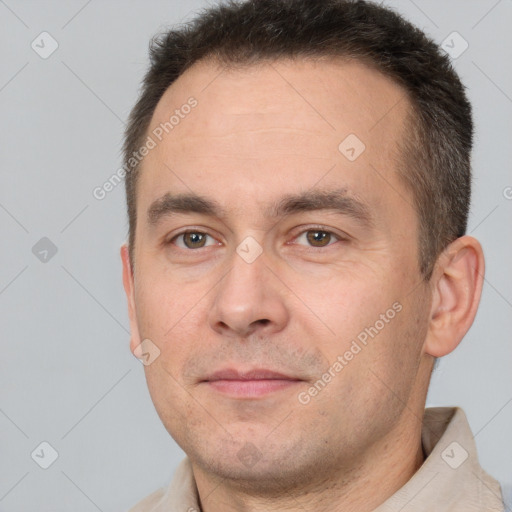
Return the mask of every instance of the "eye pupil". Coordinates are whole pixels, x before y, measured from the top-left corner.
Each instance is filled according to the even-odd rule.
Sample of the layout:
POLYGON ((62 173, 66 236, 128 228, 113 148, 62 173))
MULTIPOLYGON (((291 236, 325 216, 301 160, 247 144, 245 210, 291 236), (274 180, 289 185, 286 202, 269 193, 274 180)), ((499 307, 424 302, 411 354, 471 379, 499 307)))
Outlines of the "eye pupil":
POLYGON ((307 236, 308 242, 312 243, 312 245, 317 246, 318 241, 320 244, 319 246, 324 246, 323 242, 327 242, 327 244, 330 240, 330 233, 324 231, 316 230, 312 230, 308 232, 307 236))

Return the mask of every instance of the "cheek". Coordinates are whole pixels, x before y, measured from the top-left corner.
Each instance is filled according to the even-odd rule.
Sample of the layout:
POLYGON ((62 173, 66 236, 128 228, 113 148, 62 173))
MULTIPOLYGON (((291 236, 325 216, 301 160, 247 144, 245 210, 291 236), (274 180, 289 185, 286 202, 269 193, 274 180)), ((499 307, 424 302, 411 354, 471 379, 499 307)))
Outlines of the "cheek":
POLYGON ((373 325, 380 319, 380 315, 386 313, 399 298, 399 293, 395 286, 382 274, 373 269, 361 265, 349 268, 322 269, 308 275, 295 276, 294 290, 301 301, 296 304, 295 320, 311 327, 315 324, 325 333, 322 337, 327 340, 331 340, 341 348, 359 335, 364 329, 373 325), (305 315, 300 314, 299 309, 304 311, 305 315))
MULTIPOLYGON (((205 323, 204 312, 204 306, 200 300, 204 293, 204 288, 198 289, 199 285, 189 289, 187 287, 177 286, 175 282, 156 272, 147 272, 143 280, 136 284, 135 296, 139 331, 142 339, 148 338, 159 347, 161 360, 165 363, 166 368, 178 368, 197 343, 199 331, 199 327, 205 323)), ((147 367, 148 371, 152 367, 147 367)))
MULTIPOLYGON (((364 312, 358 316, 355 324, 349 315, 340 316, 338 323, 339 331, 343 333, 334 344, 325 344, 331 370, 334 376, 329 384, 313 400, 317 409, 331 424, 332 429, 336 429, 336 423, 348 417, 354 422, 353 431, 361 433, 365 431, 370 435, 376 424, 385 430, 395 422, 408 402, 416 385, 415 381, 420 360, 422 343, 426 332, 425 316, 420 308, 409 299, 389 303, 386 296, 373 294, 375 301, 367 304, 364 312), (341 362, 342 369, 333 365, 336 361, 341 362)), ((355 306, 350 304, 355 310, 364 302, 355 306)), ((330 368, 325 368, 325 376, 330 368)))
POLYGON ((169 362, 163 356, 156 361, 152 365, 145 367, 145 372, 146 380, 151 399, 158 414, 163 424, 171 436, 183 447, 180 442, 195 419, 199 414, 201 422, 207 420, 202 416, 203 411, 180 383, 177 376, 178 372, 172 368, 168 368, 169 362))
POLYGON ((321 289, 311 287, 312 279, 302 279, 296 293, 309 308, 306 315, 296 313, 294 317, 309 340, 321 350, 329 365, 333 365, 341 355, 344 375, 351 380, 363 389, 367 387, 368 381, 375 378, 370 370, 382 375, 384 382, 402 378, 404 365, 414 371, 421 345, 426 333, 426 321, 424 305, 416 300, 405 278, 398 273, 384 272, 379 275, 361 267, 359 273, 338 274, 323 282, 321 289), (311 316, 310 311, 317 313, 311 316))
POLYGON ((381 397, 387 395, 398 406, 407 402, 410 393, 415 387, 415 380, 421 359, 422 347, 426 336, 428 325, 428 308, 423 300, 413 294, 408 293, 393 304, 392 308, 387 310, 381 320, 374 323, 371 332, 367 328, 364 332, 369 334, 367 345, 361 362, 366 368, 361 373, 374 383, 381 397))
POLYGON ((153 279, 149 271, 136 292, 139 326, 141 337, 150 339, 159 348, 159 355, 152 364, 144 367, 148 387, 153 403, 164 424, 172 430, 180 430, 182 422, 187 420, 190 397, 184 387, 182 371, 191 354, 197 352, 200 339, 198 326, 204 324, 204 319, 200 319, 203 309, 198 301, 203 294, 189 293, 182 288, 177 289, 174 282, 161 277, 153 279), (177 410, 181 410, 180 415, 173 414, 177 410), (178 423, 178 416, 183 418, 178 423))

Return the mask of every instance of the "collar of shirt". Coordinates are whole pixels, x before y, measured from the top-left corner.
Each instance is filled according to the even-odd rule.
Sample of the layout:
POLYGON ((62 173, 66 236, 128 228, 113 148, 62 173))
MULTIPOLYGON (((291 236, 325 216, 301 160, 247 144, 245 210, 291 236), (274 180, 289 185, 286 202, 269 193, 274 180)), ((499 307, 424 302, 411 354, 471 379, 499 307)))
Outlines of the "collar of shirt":
MULTIPOLYGON (((465 414, 460 407, 436 407, 425 409, 421 437, 426 460, 409 481, 377 508, 373 512, 425 512, 435 510, 439 512, 504 512, 504 507, 500 484, 483 470, 478 461, 475 443, 465 414)), ((136 505, 130 512, 200 512, 198 493, 189 459, 185 458, 179 465, 169 486, 153 493, 136 505)))

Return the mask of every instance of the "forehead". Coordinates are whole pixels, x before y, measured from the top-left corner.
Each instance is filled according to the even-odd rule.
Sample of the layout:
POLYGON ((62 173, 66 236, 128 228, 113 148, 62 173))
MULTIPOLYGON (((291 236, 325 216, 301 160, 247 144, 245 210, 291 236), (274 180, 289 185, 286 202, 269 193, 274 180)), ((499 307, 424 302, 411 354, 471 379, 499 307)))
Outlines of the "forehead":
POLYGON ((323 188, 331 186, 353 189, 355 195, 365 195, 376 184, 382 189, 382 174, 395 181, 397 143, 401 137, 409 103, 404 91, 389 78, 357 61, 325 59, 321 60, 284 60, 228 69, 214 62, 200 62, 191 67, 167 90, 157 105, 148 132, 157 144, 144 159, 138 197, 146 204, 169 191, 205 193, 213 193, 220 202, 238 202, 239 209, 246 210, 244 195, 250 194, 253 198, 278 197, 278 192, 291 192, 312 187, 321 180, 323 188), (196 105, 189 109, 191 97, 196 105))
POLYGON ((155 126, 169 121, 170 114, 181 108, 191 95, 198 100, 199 108, 194 110, 194 120, 179 125, 173 135, 193 136, 202 134, 222 136, 232 129, 242 131, 260 127, 304 129, 324 136, 334 135, 338 137, 348 130, 357 134, 362 138, 377 137, 395 127, 391 136, 399 136, 399 129, 408 105, 405 91, 388 77, 356 60, 326 58, 321 60, 281 60, 234 67, 227 67, 214 61, 199 61, 182 75, 166 91, 156 107, 151 124, 155 126))

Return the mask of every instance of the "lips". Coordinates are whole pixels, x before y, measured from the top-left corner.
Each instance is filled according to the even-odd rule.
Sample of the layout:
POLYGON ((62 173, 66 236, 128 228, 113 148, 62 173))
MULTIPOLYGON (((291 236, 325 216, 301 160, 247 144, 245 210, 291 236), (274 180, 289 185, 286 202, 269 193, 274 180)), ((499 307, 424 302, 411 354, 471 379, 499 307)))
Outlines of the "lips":
POLYGON ((215 372, 202 381, 207 384, 210 389, 233 398, 245 399, 261 397, 265 395, 290 388, 303 380, 282 373, 267 369, 256 369, 244 371, 229 368, 221 370, 215 372))
POLYGON ((301 380, 278 372, 265 369, 255 369, 245 372, 234 369, 224 369, 213 373, 205 381, 232 380, 246 381, 249 380, 301 380))

